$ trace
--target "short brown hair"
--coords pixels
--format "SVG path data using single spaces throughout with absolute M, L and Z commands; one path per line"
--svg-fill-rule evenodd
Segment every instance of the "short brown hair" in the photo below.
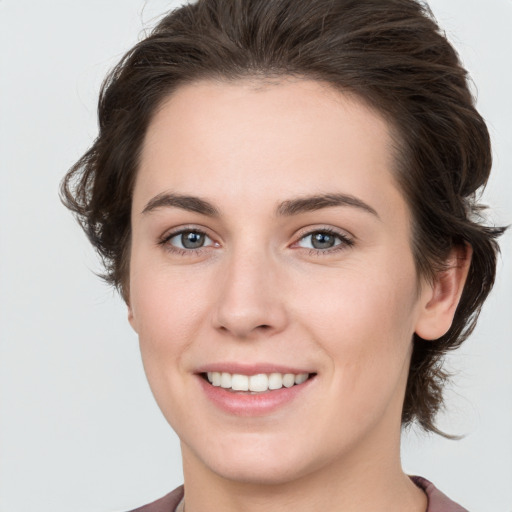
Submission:
M 494 282 L 498 248 L 496 239 L 504 229 L 486 226 L 480 216 L 482 208 L 477 202 L 477 194 L 486 184 L 492 164 L 489 133 L 470 92 L 465 69 L 425 4 L 412 0 L 200 0 L 177 9 L 165 16 L 151 33 L 126 54 L 104 81 L 99 100 L 99 134 L 93 145 L 71 169 L 63 180 L 61 192 L 64 204 L 73 211 L 105 264 L 104 279 L 118 287 L 127 301 L 131 200 L 143 139 L 155 110 L 178 86 L 204 79 L 233 80 L 244 78 L 302 77 L 326 82 L 341 91 L 352 93 L 382 114 L 398 136 L 396 175 L 413 216 L 412 246 L 418 273 L 431 279 L 442 269 L 451 247 L 468 243 L 474 250 L 469 275 L 451 329 L 439 339 L 427 342 L 416 335 L 402 416 L 403 425 L 417 420 L 424 429 L 440 433 L 433 421 L 442 404 L 442 389 L 448 375 L 441 369 L 444 353 L 459 346 L 473 330 L 479 311 Z

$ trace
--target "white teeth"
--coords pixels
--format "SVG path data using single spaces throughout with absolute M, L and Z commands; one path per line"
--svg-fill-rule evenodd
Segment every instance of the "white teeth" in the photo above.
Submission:
M 208 376 L 208 378 L 213 385 L 214 386 L 218 387 L 221 386 L 221 373 L 219 372 L 210 372 L 212 373 L 212 377 Z
M 308 379 L 308 375 L 307 373 L 303 373 L 301 374 L 295 375 L 295 384 L 301 384 L 307 380 Z
M 207 372 L 208 381 L 214 386 L 230 389 L 238 391 L 265 392 L 269 390 L 276 390 L 285 387 L 287 388 L 304 383 L 309 377 L 309 373 L 293 374 L 289 373 L 285 374 L 278 373 L 262 374 L 253 375 L 249 376 L 241 374 L 232 374 L 225 372 Z
M 285 374 L 283 377 L 283 386 L 287 388 L 288 388 L 292 387 L 295 383 L 295 375 L 293 374 Z
M 245 375 L 237 374 L 233 374 L 232 377 L 232 383 L 231 388 L 236 391 L 248 391 L 249 389 L 249 377 Z
M 269 388 L 270 390 L 274 390 L 279 389 L 283 387 L 283 375 L 279 373 L 271 373 L 269 376 Z
M 268 385 L 269 379 L 266 374 L 260 374 L 254 375 L 249 377 L 249 390 L 255 392 L 263 392 L 268 390 Z
M 221 381 L 220 386 L 227 389 L 231 388 L 232 382 L 232 378 L 231 374 L 224 372 L 222 372 L 221 375 Z

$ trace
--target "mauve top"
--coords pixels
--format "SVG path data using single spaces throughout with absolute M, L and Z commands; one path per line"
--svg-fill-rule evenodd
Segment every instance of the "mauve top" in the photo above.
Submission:
M 430 482 L 424 478 L 416 476 L 412 476 L 411 478 L 417 486 L 424 490 L 428 498 L 428 506 L 426 512 L 468 512 L 467 510 L 454 502 L 441 492 Z M 182 503 L 185 489 L 181 486 L 170 493 L 156 501 L 147 505 L 137 508 L 130 512 L 180 512 L 182 509 Z

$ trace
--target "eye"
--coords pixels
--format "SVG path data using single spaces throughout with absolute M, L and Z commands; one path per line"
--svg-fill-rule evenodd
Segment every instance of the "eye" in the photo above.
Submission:
M 328 252 L 331 250 L 341 249 L 353 245 L 353 241 L 346 236 L 333 230 L 327 229 L 321 229 L 308 233 L 301 237 L 297 244 L 300 247 L 313 250 L 313 251 Z
M 211 238 L 202 231 L 195 229 L 186 229 L 171 233 L 164 238 L 161 242 L 161 244 L 166 246 L 170 250 L 182 253 L 197 251 L 203 248 L 216 245 Z

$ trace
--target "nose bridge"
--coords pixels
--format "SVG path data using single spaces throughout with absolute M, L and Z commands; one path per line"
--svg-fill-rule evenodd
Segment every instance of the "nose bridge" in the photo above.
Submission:
M 252 243 L 234 245 L 226 257 L 219 281 L 218 300 L 216 305 L 214 322 L 217 328 L 229 333 L 238 338 L 246 338 L 264 331 L 268 334 L 277 332 L 283 329 L 286 323 L 286 314 L 279 287 L 279 265 L 267 246 L 263 244 Z

